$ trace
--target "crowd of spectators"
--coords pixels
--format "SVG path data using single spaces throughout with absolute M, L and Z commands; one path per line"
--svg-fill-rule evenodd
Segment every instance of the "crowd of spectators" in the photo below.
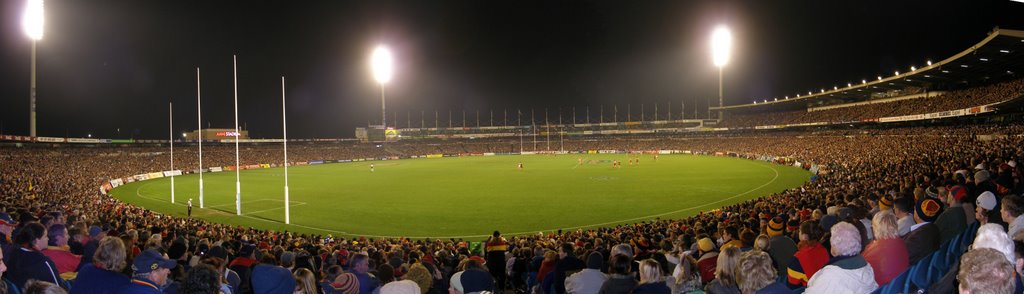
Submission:
M 747 113 L 729 113 L 719 127 L 753 127 L 758 126 L 815 123 L 840 123 L 876 120 L 880 118 L 932 113 L 944 111 L 965 109 L 1009 100 L 1021 97 L 1024 93 L 1024 80 L 1016 80 L 997 84 L 952 91 L 937 96 L 923 97 L 886 102 L 865 104 L 818 110 L 767 111 Z
M 159 214 L 100 194 L 97 188 L 108 179 L 167 169 L 170 158 L 164 147 L 5 147 L 0 150 L 0 242 L 4 264 L 0 264 L 6 293 L 13 287 L 32 293 L 276 293 L 464 293 L 513 291 L 536 293 L 688 293 L 701 290 L 713 293 L 779 293 L 802 287 L 809 293 L 867 293 L 882 285 L 973 223 L 982 223 L 974 249 L 936 287 L 983 293 L 1018 291 L 1024 248 L 1024 202 L 1020 197 L 1024 137 L 1019 136 L 1019 126 L 965 126 L 917 130 L 752 134 L 729 136 L 638 139 L 613 138 L 564 141 L 564 150 L 688 150 L 704 154 L 726 154 L 755 159 L 771 154 L 821 166 L 817 179 L 794 189 L 679 219 L 657 219 L 632 224 L 529 235 L 503 236 L 497 231 L 488 240 L 381 238 L 301 234 L 245 228 Z M 453 154 L 518 151 L 518 140 L 459 140 L 387 144 L 319 143 L 289 146 L 289 157 L 295 161 L 381 157 L 436 153 Z M 275 162 L 280 155 L 279 145 L 249 145 L 242 151 L 242 165 Z M 204 146 L 204 166 L 234 165 L 233 146 Z M 176 169 L 198 169 L 194 146 L 175 149 Z M 486 241 L 485 253 L 470 252 L 471 241 Z M 982 137 L 986 134 L 1014 134 Z

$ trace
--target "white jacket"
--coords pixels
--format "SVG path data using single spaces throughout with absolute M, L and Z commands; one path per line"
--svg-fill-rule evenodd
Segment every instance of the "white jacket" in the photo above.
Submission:
M 827 265 L 815 273 L 808 282 L 805 293 L 811 294 L 820 293 L 830 294 L 843 293 L 869 293 L 877 289 L 878 285 L 875 280 L 873 270 L 870 265 L 866 263 L 862 257 L 858 255 Z M 862 266 L 859 265 L 863 262 Z

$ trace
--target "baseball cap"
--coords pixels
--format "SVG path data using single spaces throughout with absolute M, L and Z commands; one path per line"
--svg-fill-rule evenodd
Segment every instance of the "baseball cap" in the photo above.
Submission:
M 148 273 L 159 268 L 164 268 L 171 269 L 177 266 L 177 261 L 166 259 L 160 253 L 152 249 L 143 251 L 133 262 L 132 269 L 137 273 Z
M 0 223 L 10 226 L 15 226 L 19 223 L 15 221 L 14 221 L 8 213 L 4 212 L 0 212 Z

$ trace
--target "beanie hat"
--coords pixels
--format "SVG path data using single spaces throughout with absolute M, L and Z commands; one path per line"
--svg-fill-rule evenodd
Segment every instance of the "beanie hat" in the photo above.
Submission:
M 296 284 L 294 277 L 287 269 L 277 266 L 261 264 L 253 268 L 251 277 L 253 293 L 258 294 L 288 293 L 294 291 Z
M 822 217 L 820 221 L 820 224 L 824 231 L 830 231 L 832 226 L 834 226 L 838 221 L 837 217 L 834 215 L 829 214 Z
M 949 189 L 949 193 L 957 202 L 962 201 L 965 197 L 967 193 L 966 189 L 962 186 L 958 185 L 954 186 Z
M 884 210 L 889 209 L 893 207 L 893 201 L 892 197 L 888 195 L 885 195 L 878 199 L 878 204 L 881 210 Z
M 990 173 L 986 170 L 980 170 L 975 173 L 974 177 L 975 183 L 979 183 L 987 181 L 990 179 Z
M 780 217 L 776 216 L 776 217 L 770 220 L 767 226 L 767 234 L 772 237 L 777 236 L 782 234 L 784 229 L 784 220 Z
M 941 203 L 936 199 L 929 197 L 925 197 L 920 200 L 915 207 L 916 213 L 921 220 L 925 222 L 934 222 L 942 211 L 942 207 Z
M 979 195 L 976 201 L 977 206 L 982 208 L 988 211 L 994 210 L 998 203 L 997 199 L 993 193 L 989 191 L 986 191 Z
M 699 240 L 698 241 L 698 248 L 703 252 L 710 252 L 714 250 L 715 248 L 714 242 L 709 238 L 703 238 Z
M 340 275 L 339 275 L 331 285 L 336 291 L 345 294 L 358 294 L 360 286 L 358 279 L 353 273 L 345 273 Z
M 224 260 L 227 260 L 227 251 L 221 246 L 213 246 L 208 252 L 210 256 L 217 257 Z
M 463 293 L 469 293 L 485 291 L 493 291 L 494 285 L 494 280 L 490 273 L 482 270 L 470 269 L 465 271 L 464 271 L 460 278 L 461 283 L 465 292 Z
M 599 270 L 603 267 L 604 263 L 604 259 L 601 253 L 597 251 L 593 251 L 588 257 L 586 261 L 586 267 L 590 269 L 595 269 Z
M 179 259 L 187 252 L 187 247 L 183 241 L 177 240 L 169 247 L 167 253 L 169 258 L 173 260 Z
M 418 284 L 412 281 L 408 280 L 404 280 L 400 281 L 396 281 L 390 282 L 386 284 L 380 288 L 380 294 L 420 294 L 420 288 Z
M 787 222 L 787 231 L 794 232 L 799 230 L 800 223 L 799 219 L 795 218 L 791 219 Z

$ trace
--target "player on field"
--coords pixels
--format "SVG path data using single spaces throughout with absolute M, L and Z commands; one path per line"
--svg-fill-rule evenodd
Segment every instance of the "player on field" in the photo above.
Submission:
M 372 173 L 373 172 L 375 171 L 375 166 L 372 162 L 370 165 L 370 169 Z
M 523 169 L 523 163 L 519 162 L 517 165 L 518 169 L 521 170 Z

